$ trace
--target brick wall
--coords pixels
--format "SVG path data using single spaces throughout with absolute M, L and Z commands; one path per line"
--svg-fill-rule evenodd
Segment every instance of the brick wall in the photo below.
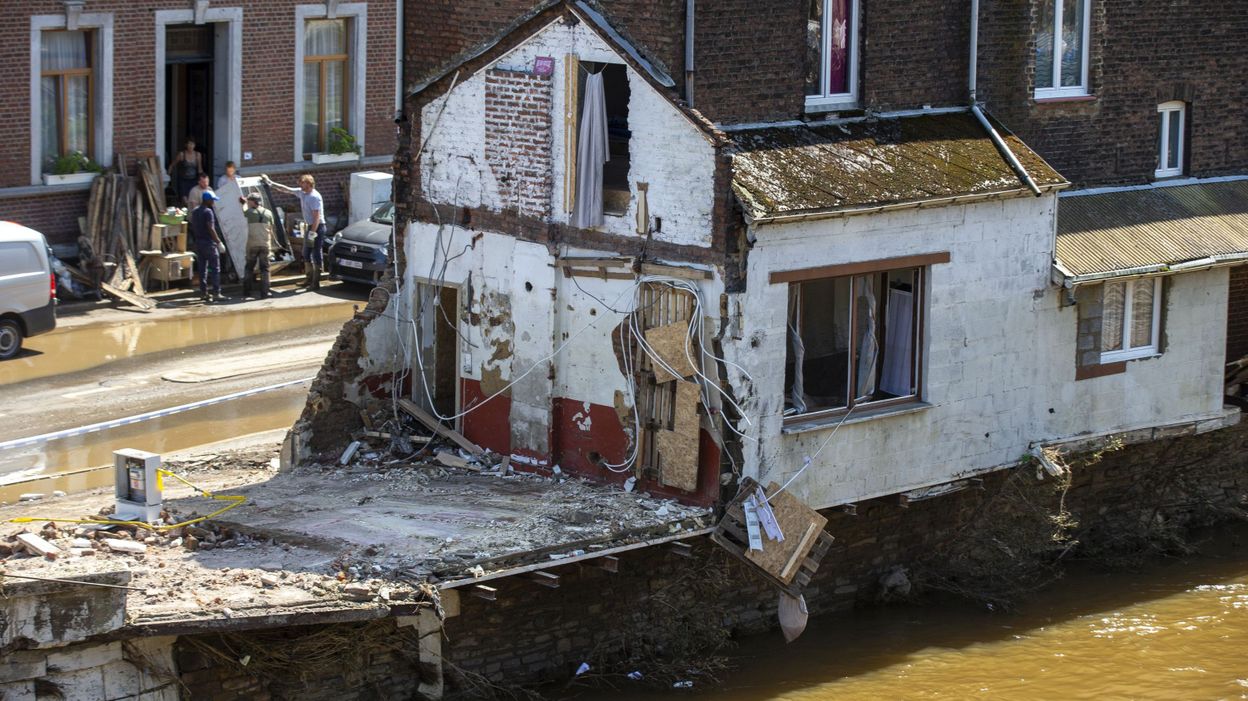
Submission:
M 1239 77 L 1248 72 L 1248 53 L 1237 48 L 1248 31 L 1248 15 L 1215 0 L 1196 0 L 1184 3 L 1141 3 L 1124 0 L 1103 0 L 1093 4 L 1090 70 L 1092 100 L 1037 103 L 1032 99 L 1034 80 L 1034 21 L 1036 0 L 997 0 L 982 5 L 979 71 L 980 95 L 992 113 L 1078 186 L 1144 183 L 1152 180 L 1157 158 L 1157 103 L 1178 99 L 1189 102 L 1188 173 L 1202 177 L 1243 172 L 1248 164 L 1248 141 L 1242 137 L 1248 124 L 1248 85 Z
M 1228 362 L 1248 355 L 1248 265 L 1230 269 L 1229 286 L 1227 340 L 1226 358 Z
M 502 200 L 522 215 L 544 219 L 550 215 L 552 190 L 551 126 L 552 104 L 551 78 L 521 72 L 490 69 L 485 78 L 485 158 L 500 186 Z
M 238 0 L 212 2 L 212 9 L 243 6 L 241 151 L 252 151 L 254 160 L 240 164 L 244 173 L 260 172 L 265 164 L 287 164 L 293 159 L 295 7 L 300 0 Z M 155 144 L 157 118 L 154 109 L 157 76 L 153 62 L 156 32 L 155 11 L 166 9 L 188 10 L 192 4 L 181 0 L 154 0 L 142 4 L 121 0 L 92 0 L 84 10 L 89 13 L 112 13 L 114 24 L 113 106 L 113 143 L 108 151 L 131 154 L 165 150 L 163 144 Z M 30 186 L 30 107 L 26 81 L 30 73 L 30 16 L 39 14 L 64 15 L 64 4 L 58 0 L 34 0 L 0 16 L 0 33 L 14 40 L 0 47 L 0 69 L 7 75 L 20 77 L 0 102 L 0 188 Z M 366 156 L 390 156 L 396 146 L 396 129 L 393 121 L 395 81 L 395 3 L 387 0 L 369 2 L 364 121 Z M 54 197 L 22 196 L 18 202 L 0 195 L 0 216 L 17 220 L 45 232 L 53 241 L 71 241 L 77 236 L 76 217 L 85 212 L 86 191 L 73 195 L 59 194 Z

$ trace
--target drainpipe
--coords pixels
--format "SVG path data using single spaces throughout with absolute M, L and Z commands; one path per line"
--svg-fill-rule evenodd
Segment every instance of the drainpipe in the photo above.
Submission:
M 695 22 L 696 0 L 686 0 L 685 33 L 685 99 L 688 106 L 692 108 L 694 104 L 694 73 L 695 69 L 694 36 Z
M 968 75 L 968 86 L 970 109 L 987 133 L 997 149 L 1026 187 L 1038 197 L 1042 194 L 1041 190 L 996 130 L 987 119 L 977 103 L 977 56 L 979 0 L 971 0 L 970 37 Z

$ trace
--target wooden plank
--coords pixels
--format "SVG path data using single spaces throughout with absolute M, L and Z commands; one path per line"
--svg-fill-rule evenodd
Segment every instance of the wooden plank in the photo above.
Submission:
M 798 282 L 816 279 L 841 277 L 879 272 L 904 268 L 919 267 L 950 262 L 951 257 L 948 251 L 867 261 L 782 271 L 772 271 L 768 279 L 771 284 Z
M 407 399 L 399 399 L 398 404 L 403 410 L 438 435 L 446 438 L 473 455 L 481 455 L 485 452 L 478 446 L 468 440 L 460 433 L 444 426 L 434 417 Z
M 596 559 L 590 562 L 596 567 L 610 573 L 619 573 L 619 557 L 607 555 Z
M 689 324 L 685 322 L 678 322 L 645 330 L 646 343 L 660 359 L 678 373 L 674 375 L 658 363 L 654 363 L 655 382 L 660 384 L 694 375 L 696 370 L 689 358 L 697 353 L 691 346 L 689 336 Z
M 611 268 L 632 268 L 632 258 L 613 258 L 591 257 L 577 258 L 579 257 L 564 257 L 559 259 L 559 264 L 564 266 L 598 268 L 604 267 Z
M 696 383 L 682 381 L 677 384 L 673 426 L 671 431 L 661 430 L 655 432 L 659 461 L 661 483 L 688 492 L 696 491 L 698 483 L 700 421 L 697 413 L 700 391 Z
M 634 273 L 612 272 L 600 272 L 597 270 L 584 270 L 571 268 L 570 266 L 563 266 L 565 277 L 590 277 L 600 279 L 629 280 L 635 279 Z
M 496 588 L 481 584 L 473 585 L 469 590 L 469 593 L 479 598 L 489 601 L 497 601 L 497 590 Z
M 444 466 L 464 469 L 477 472 L 481 471 L 481 467 L 470 463 L 462 458 L 447 451 L 439 451 L 435 456 L 435 460 L 440 464 Z
M 560 584 L 560 575 L 540 570 L 528 573 L 528 578 L 536 584 L 549 588 L 559 588 Z
M 771 495 L 769 503 L 786 540 L 778 542 L 764 536 L 762 551 L 746 551 L 745 557 L 786 585 L 792 582 L 797 566 L 809 552 L 827 523 L 827 519 L 787 491 L 779 492 L 779 485 L 773 482 L 768 486 L 766 493 Z
M 641 273 L 644 275 L 650 275 L 672 277 L 693 280 L 702 280 L 713 278 L 711 271 L 702 270 L 683 266 L 677 266 L 648 263 L 641 263 Z
M 102 291 L 118 299 L 126 302 L 145 312 L 154 310 L 157 306 L 155 301 L 112 286 L 107 283 L 101 282 L 100 287 Z

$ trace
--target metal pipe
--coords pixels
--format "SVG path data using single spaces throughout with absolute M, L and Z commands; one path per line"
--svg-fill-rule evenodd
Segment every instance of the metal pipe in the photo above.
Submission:
M 694 104 L 694 83 L 695 61 L 694 43 L 696 4 L 696 0 L 686 0 L 685 33 L 685 99 L 688 106 L 692 108 Z
M 1000 135 L 990 123 L 978 106 L 973 104 L 970 109 L 987 132 L 997 149 L 1009 164 L 1019 178 L 1037 197 L 1041 195 L 1042 191 L 1004 141 Z
M 977 101 L 977 57 L 979 0 L 971 0 L 970 36 L 968 78 L 969 102 L 974 106 Z

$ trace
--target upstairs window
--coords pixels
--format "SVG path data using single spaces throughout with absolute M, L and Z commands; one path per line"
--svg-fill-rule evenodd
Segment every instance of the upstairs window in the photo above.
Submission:
M 569 56 L 568 66 L 576 72 L 575 93 L 569 95 L 570 104 L 576 104 L 576 111 L 569 114 L 568 133 L 570 137 L 568 156 L 576 155 L 567 173 L 565 188 L 570 198 L 571 224 L 579 229 L 604 226 L 604 215 L 621 216 L 627 213 L 631 200 L 629 175 L 631 164 L 630 146 L 631 136 L 629 109 L 631 94 L 627 70 L 624 65 L 579 61 Z
M 916 401 L 919 394 L 919 354 L 924 267 L 912 267 L 846 276 L 813 279 L 790 283 L 787 323 L 788 344 L 785 371 L 785 422 L 797 422 L 842 414 L 860 406 L 877 406 Z
M 1159 147 L 1157 165 L 1155 172 L 1156 178 L 1172 177 L 1182 175 L 1184 171 L 1185 142 L 1185 103 L 1177 100 L 1160 104 L 1157 109 L 1159 117 Z
M 41 35 L 40 58 L 41 118 L 40 132 L 44 172 L 52 172 L 53 164 L 61 157 L 75 153 L 92 156 L 94 111 L 93 88 L 93 37 L 91 31 L 44 31 Z
M 859 0 L 808 0 L 806 102 L 808 108 L 854 106 L 857 98 Z
M 1036 34 L 1035 97 L 1039 99 L 1081 96 L 1088 95 L 1088 61 L 1091 0 L 1040 0 L 1038 25 Z
M 1159 342 L 1162 290 L 1161 277 L 1104 283 L 1102 294 L 1101 361 L 1105 363 L 1159 355 Z
M 334 129 L 348 130 L 349 82 L 348 64 L 350 59 L 347 19 L 319 20 L 307 20 L 304 38 L 304 67 L 303 146 L 305 151 L 315 153 L 329 151 Z

